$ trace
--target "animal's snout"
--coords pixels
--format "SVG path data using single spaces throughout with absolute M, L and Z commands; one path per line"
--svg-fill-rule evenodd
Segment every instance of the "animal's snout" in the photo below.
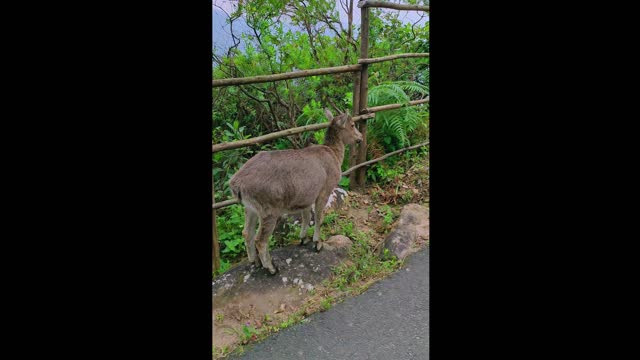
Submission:
M 356 137 L 356 143 L 361 143 L 362 141 L 362 137 L 358 137 L 357 139 Z

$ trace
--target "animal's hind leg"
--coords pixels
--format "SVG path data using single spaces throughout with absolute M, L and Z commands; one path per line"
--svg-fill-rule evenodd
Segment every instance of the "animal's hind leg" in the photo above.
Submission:
M 258 220 L 258 215 L 246 207 L 245 208 L 245 223 L 244 227 L 243 234 L 245 241 L 245 246 L 247 253 L 249 262 L 257 262 L 256 249 L 255 243 L 256 231 L 256 227 Z
M 302 222 L 300 236 L 301 241 L 300 245 L 304 245 L 308 243 L 309 242 L 309 238 L 307 236 L 307 231 L 309 227 L 309 223 L 311 218 L 311 209 L 310 207 L 308 208 L 303 210 L 302 213 Z
M 271 257 L 268 248 L 268 240 L 274 229 L 278 218 L 277 216 L 269 215 L 265 217 L 261 217 L 260 222 L 260 230 L 259 230 L 256 242 L 257 251 L 263 267 L 267 268 L 271 275 L 275 275 L 279 270 L 273 265 Z

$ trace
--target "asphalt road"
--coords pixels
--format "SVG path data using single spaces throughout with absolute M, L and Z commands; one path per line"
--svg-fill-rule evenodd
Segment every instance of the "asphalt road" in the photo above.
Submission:
M 367 359 L 394 360 L 413 359 L 429 359 L 429 252 L 428 248 L 412 255 L 400 271 L 373 285 L 364 293 L 359 296 L 348 299 L 325 312 L 312 315 L 307 323 L 302 323 L 282 331 L 257 344 L 246 346 L 244 355 L 228 357 L 232 359 L 280 360 L 291 359 Z

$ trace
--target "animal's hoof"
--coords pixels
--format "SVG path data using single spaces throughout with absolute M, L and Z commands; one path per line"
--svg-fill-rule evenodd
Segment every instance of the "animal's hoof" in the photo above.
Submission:
M 321 242 L 317 242 L 315 245 L 316 252 L 319 252 L 323 247 L 323 243 Z
M 279 272 L 279 268 L 274 265 L 273 264 L 274 271 L 273 269 L 273 273 L 271 269 L 268 269 L 270 275 L 275 275 Z

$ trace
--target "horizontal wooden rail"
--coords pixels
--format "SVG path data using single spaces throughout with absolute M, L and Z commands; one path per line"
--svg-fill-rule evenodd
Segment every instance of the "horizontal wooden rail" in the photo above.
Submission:
M 402 58 L 412 58 L 425 57 L 429 57 L 429 53 L 404 53 L 402 54 L 398 54 L 387 56 L 376 58 L 370 58 L 358 59 L 358 64 L 366 64 L 375 63 L 394 60 Z
M 379 106 L 368 108 L 363 109 L 362 112 L 365 113 L 373 113 L 388 110 L 395 109 L 407 106 L 413 106 L 425 103 L 429 103 L 429 97 L 426 97 L 428 98 L 417 100 L 411 101 L 406 104 L 402 104 L 398 103 Z
M 212 80 L 212 87 L 228 86 L 233 85 L 239 85 L 277 81 L 296 78 L 339 73 L 350 72 L 356 72 L 361 70 L 361 65 L 358 64 L 354 65 L 349 65 L 316 69 L 304 70 L 278 74 L 254 76 L 250 77 L 224 79 Z
M 352 65 L 296 71 L 286 73 L 237 78 L 222 79 L 212 80 L 212 87 L 218 87 L 225 86 L 250 84 L 284 80 L 303 77 L 349 72 L 356 72 L 361 70 L 361 64 L 375 63 L 394 60 L 402 58 L 406 58 L 429 57 L 429 53 L 406 53 L 374 58 L 358 59 L 358 64 Z
M 264 135 L 248 139 L 224 143 L 212 144 L 212 152 L 234 149 L 248 146 L 280 138 L 307 131 L 317 131 L 329 127 L 329 122 L 324 122 L 326 123 L 315 124 L 292 128 Z M 374 117 L 376 112 L 400 108 L 407 106 L 413 106 L 429 102 L 429 96 L 428 98 L 411 101 L 406 104 L 397 103 L 363 109 L 363 115 L 354 116 L 352 120 L 357 121 Z
M 400 10 L 416 10 L 425 11 L 429 12 L 429 6 L 404 4 L 391 3 L 384 1 L 380 1 L 362 0 L 358 2 L 358 7 L 361 8 L 365 7 L 386 8 Z
M 420 144 L 414 145 L 409 147 L 394 151 L 378 158 L 364 162 L 355 166 L 350 168 L 344 172 L 342 172 L 342 176 L 348 175 L 355 170 L 361 167 L 370 165 L 377 162 L 381 161 L 393 155 L 406 151 L 427 145 L 429 144 L 429 142 L 425 142 Z M 237 199 L 232 199 L 217 203 L 212 204 L 212 209 L 216 209 L 240 203 Z
M 406 151 L 427 145 L 430 143 L 428 142 L 424 142 L 426 143 L 423 143 L 412 146 L 398 150 L 394 151 L 383 156 L 375 159 L 364 162 L 360 164 L 356 165 L 342 173 L 342 176 L 345 176 L 349 174 L 355 170 L 361 167 L 365 166 L 378 162 L 398 153 Z
M 237 204 L 240 202 L 236 199 L 230 199 L 232 200 L 227 200 L 222 202 L 216 203 L 214 203 L 212 207 L 214 210 L 217 209 L 235 204 Z
M 292 128 L 268 134 L 248 139 L 231 142 L 215 144 L 212 145 L 212 152 L 216 152 L 224 150 L 228 150 L 252 145 L 280 138 L 307 131 L 315 131 L 330 127 L 330 122 L 324 122 L 326 123 L 315 124 Z M 374 117 L 375 113 L 353 116 L 353 121 L 358 121 Z

